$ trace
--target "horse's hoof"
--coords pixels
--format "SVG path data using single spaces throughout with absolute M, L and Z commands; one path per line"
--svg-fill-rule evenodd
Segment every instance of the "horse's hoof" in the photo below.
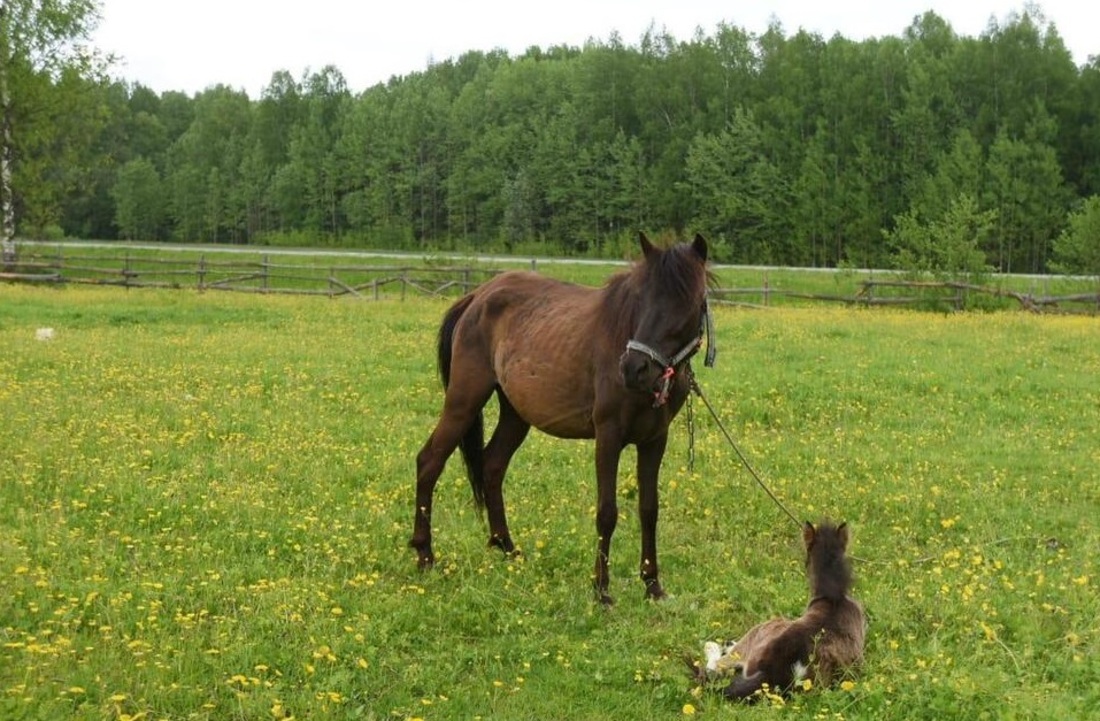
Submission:
M 646 583 L 646 597 L 648 600 L 657 601 L 665 599 L 669 596 L 663 589 L 660 583 L 655 579 L 654 579 Z
M 409 546 L 417 551 L 418 559 L 418 567 L 422 570 L 429 570 L 434 566 L 435 560 L 431 547 L 430 542 L 426 544 L 414 539 L 409 541 Z
M 522 554 L 516 549 L 514 544 L 510 537 L 493 535 L 488 539 L 488 545 L 490 548 L 494 547 L 500 549 L 506 556 L 513 557 L 517 557 Z
M 614 606 L 614 598 L 605 591 L 597 590 L 597 599 L 601 606 L 608 609 Z

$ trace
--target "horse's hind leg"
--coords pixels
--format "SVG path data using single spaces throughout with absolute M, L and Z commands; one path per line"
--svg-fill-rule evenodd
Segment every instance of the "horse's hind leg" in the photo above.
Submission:
M 497 394 L 500 405 L 499 421 L 487 446 L 484 453 L 485 500 L 490 532 L 489 545 L 498 547 L 507 554 L 513 553 L 515 548 L 508 529 L 502 490 L 504 478 L 511 459 L 525 439 L 530 428 L 530 424 L 523 420 L 502 391 L 498 390 Z
M 446 393 L 442 415 L 435 428 L 418 454 L 417 460 L 416 507 L 413 534 L 408 544 L 417 551 L 420 568 L 433 567 L 435 559 L 432 547 L 431 530 L 431 518 L 434 489 L 446 463 L 492 394 L 494 382 L 490 377 L 476 384 L 467 383 L 463 389 L 462 384 L 452 382 Z

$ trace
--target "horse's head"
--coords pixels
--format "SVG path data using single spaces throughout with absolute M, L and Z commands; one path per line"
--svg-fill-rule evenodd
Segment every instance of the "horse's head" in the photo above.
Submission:
M 708 327 L 707 294 L 709 276 L 706 268 L 707 246 L 705 239 L 698 233 L 691 244 L 683 243 L 663 251 L 656 247 L 640 232 L 639 237 L 643 255 L 642 263 L 635 271 L 638 275 L 636 324 L 625 350 L 620 359 L 620 371 L 626 387 L 635 391 L 654 393 L 656 407 L 666 402 L 673 375 L 677 374 L 702 344 L 704 330 Z

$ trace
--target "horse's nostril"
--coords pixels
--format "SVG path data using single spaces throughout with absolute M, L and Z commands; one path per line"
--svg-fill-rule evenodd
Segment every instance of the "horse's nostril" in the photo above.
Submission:
M 647 364 L 646 359 L 640 357 L 628 356 L 623 359 L 622 366 L 622 373 L 624 381 L 628 386 L 636 387 L 640 387 L 644 384 L 647 368 Z

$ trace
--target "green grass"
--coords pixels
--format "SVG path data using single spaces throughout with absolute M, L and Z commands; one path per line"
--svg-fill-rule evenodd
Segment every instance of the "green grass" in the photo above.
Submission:
M 415 455 L 435 421 L 441 398 L 434 363 L 434 337 L 445 301 L 371 302 L 77 287 L 58 289 L 0 285 L 0 719 L 162 719 L 486 719 L 734 717 L 860 719 L 1084 718 L 1100 712 L 1100 600 L 1097 595 L 1100 503 L 1100 346 L 1096 319 L 1002 313 L 949 315 L 845 308 L 717 309 L 719 366 L 696 371 L 708 397 L 757 469 L 798 517 L 846 520 L 853 526 L 858 595 L 871 615 L 866 665 L 853 687 L 798 694 L 783 707 L 736 708 L 689 682 L 682 659 L 708 639 L 732 637 L 768 615 L 799 613 L 806 602 L 798 530 L 757 488 L 697 402 L 695 468 L 689 471 L 687 424 L 677 420 L 662 476 L 661 565 L 669 601 L 648 603 L 636 575 L 638 542 L 631 450 L 624 456 L 609 612 L 594 603 L 588 581 L 595 550 L 593 444 L 532 435 L 515 460 L 506 489 L 513 534 L 525 556 L 512 561 L 485 547 L 486 535 L 457 462 L 451 463 L 436 492 L 436 570 L 420 574 L 410 549 Z M 55 328 L 53 341 L 35 340 L 39 327 Z

